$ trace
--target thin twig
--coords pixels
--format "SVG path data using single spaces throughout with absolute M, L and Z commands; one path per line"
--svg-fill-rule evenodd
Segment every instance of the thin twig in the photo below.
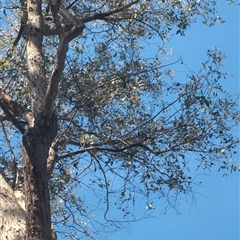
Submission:
M 17 174 L 18 176 L 17 169 L 17 159 L 15 155 L 9 140 L 7 136 L 7 135 L 4 125 L 3 121 L 1 121 L 2 128 L 5 139 L 8 147 L 11 153 L 11 154 L 13 161 L 13 176 L 14 174 L 13 178 L 12 189 L 14 190 L 16 186 L 17 180 Z

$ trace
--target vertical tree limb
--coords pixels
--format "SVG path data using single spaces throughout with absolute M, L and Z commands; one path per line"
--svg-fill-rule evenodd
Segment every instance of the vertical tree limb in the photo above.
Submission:
M 35 116 L 42 111 L 44 104 L 46 89 L 46 84 L 45 67 L 44 58 L 42 52 L 42 46 L 43 36 L 42 32 L 43 20 L 41 7 L 42 1 L 40 0 L 27 0 L 28 22 L 28 26 L 29 28 L 27 40 L 28 70 L 29 82 L 29 86 L 31 94 L 32 109 L 34 116 Z
M 57 55 L 54 68 L 52 74 L 47 90 L 46 95 L 45 103 L 44 107 L 44 111 L 43 111 L 45 116 L 50 116 L 53 112 L 54 104 L 57 94 L 61 76 L 64 68 L 64 64 L 66 56 L 66 54 L 68 50 L 68 45 L 70 41 L 80 35 L 85 27 L 83 23 L 79 22 L 78 21 L 76 25 L 76 22 L 73 22 L 74 26 L 70 31 L 60 34 L 59 39 L 59 43 L 58 48 Z

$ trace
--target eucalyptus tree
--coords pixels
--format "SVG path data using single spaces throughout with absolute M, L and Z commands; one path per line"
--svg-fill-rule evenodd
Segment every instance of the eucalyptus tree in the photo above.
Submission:
M 214 164 L 225 171 L 235 171 L 239 168 L 230 160 L 234 156 L 239 140 L 232 134 L 232 130 L 239 122 L 239 114 L 236 102 L 220 85 L 220 79 L 228 77 L 220 68 L 225 55 L 217 49 L 207 50 L 207 60 L 202 64 L 203 68 L 198 72 L 192 72 L 183 80 L 175 80 L 171 74 L 171 65 L 164 65 L 165 58 L 171 54 L 164 46 L 167 41 L 176 34 L 184 35 L 186 29 L 201 17 L 204 24 L 211 26 L 217 21 L 223 21 L 217 15 L 215 8 L 216 1 L 142 0 L 110 1 L 97 1 L 93 0 L 77 1 L 51 0 L 45 1 L 37 0 L 15 1 L 5 0 L 1 6 L 1 58 L 0 67 L 1 85 L 0 92 L 1 122 L 1 189 L 6 182 L 12 192 L 24 190 L 25 211 L 21 215 L 26 221 L 26 239 L 51 240 L 51 221 L 55 226 L 57 232 L 73 239 L 84 237 L 104 236 L 106 230 L 121 227 L 124 222 L 136 221 L 139 216 L 134 215 L 132 208 L 141 195 L 146 198 L 146 209 L 155 209 L 150 199 L 154 196 L 167 199 L 168 207 L 176 208 L 178 197 L 182 194 L 194 193 L 195 180 L 189 171 L 192 158 L 197 167 L 210 169 Z M 183 63 L 180 58 L 178 64 Z

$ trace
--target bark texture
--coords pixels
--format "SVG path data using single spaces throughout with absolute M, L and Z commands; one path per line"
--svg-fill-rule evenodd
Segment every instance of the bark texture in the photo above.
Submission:
M 9 184 L 7 182 L 4 176 L 0 172 L 0 230 L 0 240 L 26 240 L 26 217 L 25 202 L 25 198 L 24 193 L 22 189 L 20 189 L 13 191 Z M 51 240 L 56 240 L 57 236 L 55 230 L 53 226 L 51 226 Z
M 14 192 L 8 184 L 7 182 L 1 173 L 0 174 L 0 229 L 0 240 L 25 240 L 25 224 L 26 214 L 24 208 L 24 202 L 23 193 L 20 191 Z
M 20 105 L 16 103 L 0 88 L 0 105 L 9 119 L 19 130 L 23 135 L 23 154 L 25 209 L 23 211 L 25 218 L 23 218 L 24 223 L 24 228 L 21 227 L 21 237 L 23 237 L 22 230 L 26 228 L 24 239 L 29 240 L 46 240 L 55 239 L 55 236 L 52 237 L 50 201 L 48 185 L 48 181 L 54 166 L 55 157 L 54 140 L 57 134 L 57 118 L 54 112 L 54 106 L 63 69 L 69 42 L 81 34 L 84 28 L 84 24 L 65 9 L 61 7 L 61 0 L 49 1 L 55 21 L 56 31 L 58 33 L 59 43 L 55 62 L 50 79 L 46 82 L 46 75 L 44 58 L 42 50 L 43 34 L 45 30 L 42 12 L 42 0 L 27 0 L 24 4 L 26 3 L 27 23 L 24 22 L 26 30 L 27 52 L 28 85 L 31 98 L 31 112 L 26 111 Z M 16 119 L 18 117 L 25 119 L 28 123 L 28 128 L 22 127 Z M 64 21 L 70 23 L 66 25 L 60 23 L 59 13 Z M 17 234 L 13 234 L 10 240 L 20 239 Z M 10 204 L 6 209 L 12 209 Z M 7 203 L 8 194 L 5 199 Z M 3 224 L 5 228 L 8 224 Z
M 35 116 L 42 111 L 44 105 L 46 89 L 46 85 L 45 66 L 44 58 L 42 52 L 42 46 L 43 36 L 42 32 L 43 26 L 43 20 L 41 6 L 42 2 L 39 0 L 29 0 L 27 2 L 28 24 L 27 49 L 28 74 L 29 80 L 29 86 L 31 95 L 32 107 L 33 115 Z
M 26 211 L 27 215 L 26 224 L 26 228 L 27 240 L 42 240 L 51 239 L 51 227 L 50 202 L 48 186 L 47 167 L 47 160 L 50 147 L 56 135 L 57 131 L 57 119 L 55 115 L 50 118 L 44 117 L 43 115 L 39 115 L 35 120 L 35 124 L 33 128 L 29 128 L 26 132 L 23 137 L 23 151 L 24 173 L 25 193 Z

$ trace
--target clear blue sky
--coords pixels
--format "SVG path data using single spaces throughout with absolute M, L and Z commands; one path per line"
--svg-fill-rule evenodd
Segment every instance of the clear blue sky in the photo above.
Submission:
M 221 173 L 217 172 L 217 168 L 209 172 L 199 171 L 200 175 L 198 180 L 203 182 L 202 187 L 196 190 L 200 193 L 196 195 L 196 201 L 195 205 L 191 207 L 191 199 L 187 204 L 186 199 L 182 199 L 182 206 L 180 206 L 181 215 L 177 215 L 175 211 L 171 210 L 164 215 L 162 211 L 165 205 L 162 203 L 154 202 L 155 211 L 154 214 L 155 218 L 146 219 L 136 223 L 132 223 L 128 231 L 126 230 L 115 233 L 106 240 L 160 240 L 158 239 L 168 240 L 239 240 L 239 174 L 235 173 L 223 178 Z M 201 68 L 201 64 L 206 58 L 206 49 L 212 49 L 216 46 L 222 49 L 226 54 L 228 58 L 224 61 L 224 70 L 229 73 L 234 75 L 234 78 L 228 78 L 224 84 L 225 88 L 234 93 L 239 92 L 239 11 L 236 6 L 229 6 L 225 5 L 219 8 L 220 14 L 226 22 L 223 24 L 219 24 L 209 29 L 201 23 L 192 25 L 184 37 L 176 36 L 169 42 L 168 46 L 173 48 L 173 55 L 169 61 L 177 60 L 181 56 L 190 69 L 197 70 Z M 180 65 L 173 67 L 178 75 L 182 70 Z M 238 134 L 238 128 L 234 134 Z
M 113 234 L 108 240 L 160 240 L 158 239 L 170 240 L 240 240 L 239 230 L 240 226 L 239 221 L 240 212 L 239 207 L 239 173 L 231 174 L 227 178 L 223 178 L 221 173 L 217 173 L 217 169 L 214 169 L 206 175 L 200 176 L 198 180 L 203 181 L 203 187 L 198 189 L 200 194 L 196 195 L 197 206 L 191 207 L 186 203 L 185 199 L 182 200 L 181 215 L 177 215 L 174 211 L 170 211 L 165 215 L 161 214 L 164 205 L 160 203 L 155 202 L 155 215 L 157 218 L 148 219 L 132 224 L 130 232 L 124 231 Z M 184 62 L 188 63 L 188 67 L 194 70 L 201 69 L 201 64 L 206 58 L 206 50 L 214 48 L 216 46 L 222 49 L 226 53 L 227 58 L 224 62 L 224 70 L 229 73 L 233 74 L 234 78 L 228 78 L 224 84 L 225 88 L 234 93 L 239 92 L 239 11 L 236 6 L 229 6 L 225 5 L 219 8 L 220 14 L 226 22 L 223 24 L 219 24 L 211 28 L 206 27 L 200 23 L 192 25 L 185 37 L 175 37 L 169 42 L 168 46 L 173 48 L 173 55 L 170 60 L 178 59 L 181 54 Z M 181 72 L 181 68 L 174 67 L 176 72 Z M 234 134 L 240 134 L 238 128 Z

